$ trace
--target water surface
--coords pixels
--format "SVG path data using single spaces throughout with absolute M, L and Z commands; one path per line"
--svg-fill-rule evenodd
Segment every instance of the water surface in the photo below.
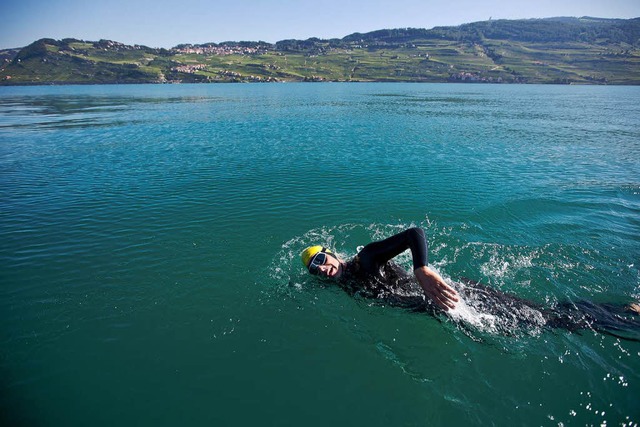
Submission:
M 465 276 L 546 305 L 582 300 L 624 303 L 640 299 L 640 206 L 640 87 L 607 87 L 393 84 L 329 84 L 120 86 L 0 88 L 0 318 L 2 417 L 15 425 L 255 425 L 531 425 L 631 425 L 640 422 L 640 343 L 588 330 L 579 333 L 541 328 L 515 330 L 510 336 L 479 325 L 464 325 L 350 297 L 336 287 L 307 277 L 297 256 L 305 246 L 319 242 L 348 257 L 360 246 L 416 224 L 427 230 L 431 265 L 453 282 Z

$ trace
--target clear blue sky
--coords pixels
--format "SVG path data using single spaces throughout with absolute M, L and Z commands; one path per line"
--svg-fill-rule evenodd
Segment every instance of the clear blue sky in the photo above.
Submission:
M 100 0 L 0 0 L 0 48 L 22 47 L 40 38 L 47 37 L 56 39 L 73 38 L 88 40 L 110 39 L 128 44 L 140 44 L 152 47 L 172 47 L 178 44 L 249 40 L 273 42 L 289 38 L 304 39 L 311 37 L 328 38 L 341 38 L 354 32 L 366 32 L 379 29 L 409 27 L 428 28 L 494 19 L 539 18 L 561 16 L 592 16 L 610 18 L 629 18 L 640 17 L 640 0 L 361 0 Z

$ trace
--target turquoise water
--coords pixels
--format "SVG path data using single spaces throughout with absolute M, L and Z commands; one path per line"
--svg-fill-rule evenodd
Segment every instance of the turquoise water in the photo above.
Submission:
M 308 244 L 323 243 L 348 258 L 362 245 L 415 224 L 426 228 L 432 266 L 453 283 L 464 276 L 549 306 L 569 300 L 624 303 L 640 299 L 640 87 L 604 87 L 393 84 L 273 84 L 0 88 L 0 420 L 3 425 L 69 426 L 74 425 L 325 425 L 412 426 L 481 424 L 496 425 L 632 425 L 640 422 L 640 343 L 593 331 L 571 332 L 540 327 L 504 329 L 509 321 L 471 312 L 460 318 L 435 318 L 353 297 L 304 273 L 297 254 Z

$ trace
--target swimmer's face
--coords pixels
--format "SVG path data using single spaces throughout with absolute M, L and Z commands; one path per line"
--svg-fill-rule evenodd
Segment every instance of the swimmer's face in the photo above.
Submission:
M 329 254 L 323 253 L 319 253 L 311 262 L 309 270 L 311 274 L 315 274 L 321 277 L 329 278 L 334 279 L 338 279 L 342 275 L 343 271 L 342 263 L 335 257 Z M 324 261 L 321 263 L 317 261 Z

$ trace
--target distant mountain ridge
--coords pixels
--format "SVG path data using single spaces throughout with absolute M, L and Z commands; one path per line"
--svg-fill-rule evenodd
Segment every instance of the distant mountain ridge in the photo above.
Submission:
M 413 39 L 441 37 L 448 40 L 465 41 L 477 41 L 482 39 L 509 40 L 528 42 L 564 42 L 575 41 L 593 43 L 601 39 L 607 39 L 612 43 L 625 43 L 638 45 L 640 38 L 640 18 L 628 20 L 584 17 L 580 18 L 566 17 L 519 20 L 493 20 L 471 23 L 453 27 L 436 27 L 430 30 L 422 29 L 411 29 L 379 30 L 363 34 L 357 33 L 347 36 L 342 40 L 351 41 L 359 39 L 367 41 L 383 41 L 392 42 L 409 41 Z
M 383 29 L 366 33 L 354 33 L 339 39 L 284 40 L 273 43 L 247 41 L 197 44 L 182 44 L 170 49 L 125 44 L 107 40 L 93 42 L 74 39 L 41 39 L 21 49 L 0 50 L 0 85 L 30 84 L 155 83 L 174 82 L 351 81 L 411 81 L 436 82 L 453 81 L 509 83 L 565 83 L 640 84 L 640 19 L 619 19 L 559 17 L 555 18 L 516 20 L 493 20 L 471 23 L 453 27 Z

